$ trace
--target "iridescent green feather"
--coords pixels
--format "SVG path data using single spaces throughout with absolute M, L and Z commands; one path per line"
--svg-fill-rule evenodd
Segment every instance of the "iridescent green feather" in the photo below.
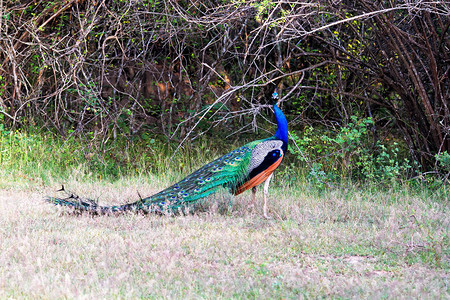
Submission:
M 247 175 L 247 171 L 251 158 L 252 151 L 255 146 L 265 140 L 259 140 L 247 144 L 219 158 L 195 171 L 179 182 L 154 195 L 142 199 L 136 202 L 119 206 L 99 206 L 95 201 L 82 199 L 77 196 L 72 194 L 67 198 L 48 197 L 46 200 L 54 204 L 72 207 L 78 210 L 89 211 L 95 213 L 103 213 L 132 210 L 141 210 L 145 212 L 170 213 L 175 213 L 181 210 L 183 211 L 198 200 L 206 197 L 214 193 L 223 187 L 228 188 L 231 192 Z

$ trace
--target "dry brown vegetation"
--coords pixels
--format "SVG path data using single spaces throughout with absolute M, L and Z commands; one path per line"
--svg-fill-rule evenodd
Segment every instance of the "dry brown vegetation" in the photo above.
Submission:
M 105 142 L 123 134 L 131 139 L 148 132 L 179 142 L 201 135 L 213 128 L 238 133 L 252 132 L 264 101 L 264 94 L 271 94 L 273 82 L 279 87 L 281 95 L 289 94 L 284 110 L 290 120 L 291 130 L 300 131 L 306 126 L 344 127 L 350 123 L 353 116 L 374 118 L 374 141 L 384 142 L 391 133 L 403 140 L 410 157 L 427 170 L 435 169 L 435 155 L 450 151 L 449 69 L 450 37 L 450 8 L 447 1 L 404 0 L 398 1 L 336 1 L 332 0 L 284 1 L 122 1 L 72 0 L 43 1 L 11 0 L 0 2 L 0 121 L 10 128 L 39 125 L 63 136 L 73 135 L 94 137 Z
M 0 191 L 0 298 L 204 298 L 315 298 L 319 297 L 352 298 L 448 298 L 449 253 L 448 242 L 448 204 L 440 193 L 424 195 L 411 193 L 406 189 L 400 192 L 363 191 L 356 189 L 315 192 L 308 185 L 299 183 L 296 188 L 272 188 L 270 206 L 271 220 L 263 219 L 259 205 L 254 213 L 245 208 L 251 196 L 246 194 L 236 198 L 230 208 L 218 212 L 214 207 L 207 211 L 192 215 L 175 217 L 147 216 L 133 214 L 93 217 L 89 215 L 75 215 L 42 202 L 42 197 L 55 192 L 48 187 L 33 185 L 18 189 L 4 189 Z M 136 199 L 136 189 L 144 195 L 152 193 L 167 183 L 152 179 L 133 178 L 121 180 L 113 184 L 69 182 L 81 194 L 99 198 L 104 203 Z

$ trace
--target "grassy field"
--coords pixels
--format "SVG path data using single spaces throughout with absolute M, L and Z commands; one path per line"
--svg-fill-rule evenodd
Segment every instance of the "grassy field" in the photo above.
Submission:
M 246 207 L 251 198 L 249 192 L 235 198 L 226 209 L 219 209 L 214 204 L 209 210 L 192 215 L 172 217 L 132 214 L 105 216 L 76 215 L 65 209 L 57 208 L 43 201 L 44 195 L 55 195 L 59 182 L 50 180 L 46 183 L 28 178 L 20 179 L 18 184 L 8 184 L 8 176 L 2 175 L 0 195 L 0 298 L 89 298 L 321 298 L 420 298 L 449 299 L 449 223 L 448 190 L 413 192 L 405 187 L 383 192 L 377 188 L 319 190 L 301 181 L 293 187 L 286 187 L 275 178 L 275 187 L 271 190 L 269 210 L 272 219 L 263 219 L 261 200 L 253 212 Z M 100 199 L 102 205 L 137 200 L 137 190 L 144 197 L 170 184 L 167 179 L 148 177 L 126 177 L 113 182 L 66 180 L 65 186 L 81 195 Z

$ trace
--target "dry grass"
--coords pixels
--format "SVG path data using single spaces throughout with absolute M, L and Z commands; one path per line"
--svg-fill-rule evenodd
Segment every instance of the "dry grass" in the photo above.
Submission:
M 146 216 L 134 214 L 95 217 L 69 214 L 66 209 L 58 209 L 41 201 L 45 195 L 54 194 L 53 188 L 32 184 L 26 188 L 0 190 L 0 298 L 161 298 L 313 298 L 322 297 L 345 298 L 448 298 L 449 253 L 448 242 L 448 203 L 434 195 L 415 195 L 397 192 L 388 193 L 352 190 L 353 191 L 307 192 L 307 185 L 291 189 L 272 189 L 270 212 L 274 218 L 270 220 L 263 219 L 260 204 L 254 213 L 246 209 L 249 193 L 236 198 L 234 207 L 219 214 L 215 209 L 194 215 L 174 217 Z M 79 194 L 100 197 L 103 203 L 111 203 L 121 194 L 119 201 L 137 199 L 137 189 L 143 195 L 151 194 L 166 183 L 139 179 L 124 179 L 114 184 L 91 184 L 72 182 L 67 185 Z

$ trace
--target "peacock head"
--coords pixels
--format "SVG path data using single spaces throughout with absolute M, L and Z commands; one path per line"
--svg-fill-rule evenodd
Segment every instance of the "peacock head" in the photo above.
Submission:
M 273 105 L 277 105 L 279 100 L 279 95 L 276 90 L 275 90 L 272 95 L 272 103 Z
M 276 90 L 275 90 L 272 95 L 272 97 L 274 100 L 278 100 L 279 96 Z

